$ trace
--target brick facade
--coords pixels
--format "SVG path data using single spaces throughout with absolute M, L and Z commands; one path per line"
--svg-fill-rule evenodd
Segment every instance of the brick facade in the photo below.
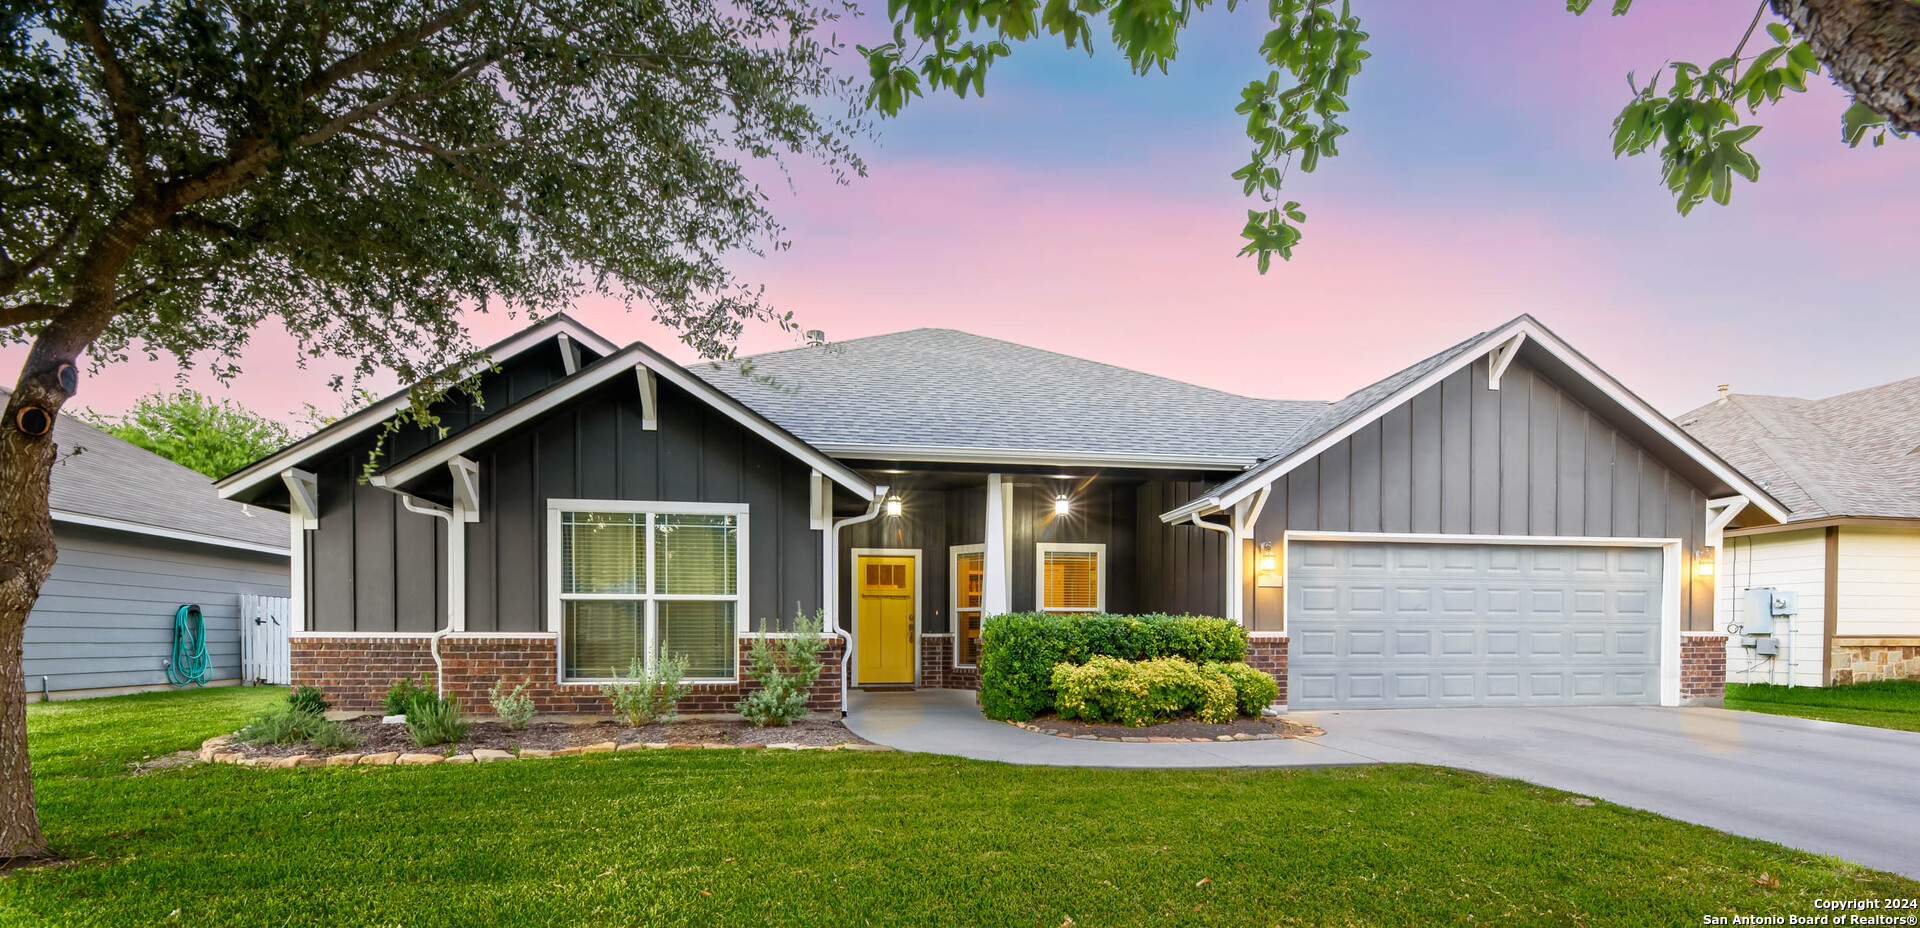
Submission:
M 447 692 L 472 714 L 491 714 L 487 690 L 503 679 L 509 687 L 525 681 L 540 713 L 604 715 L 613 711 L 596 684 L 557 684 L 557 640 L 550 636 L 449 636 L 441 640 L 440 648 Z M 320 687 L 337 709 L 377 712 L 388 687 L 400 677 L 433 677 L 435 668 L 429 637 L 338 637 L 294 634 L 291 641 L 292 684 Z M 699 684 L 678 704 L 679 711 L 690 714 L 731 713 L 742 694 L 758 687 L 743 675 L 740 683 Z M 817 712 L 840 708 L 840 674 L 844 643 L 835 637 L 822 652 L 823 669 L 807 705 Z M 742 669 L 753 639 L 742 637 L 739 642 Z
M 919 687 L 929 689 L 954 689 L 977 690 L 979 686 L 979 671 L 975 668 L 954 667 L 953 662 L 954 638 L 950 635 L 926 635 L 921 638 L 921 662 Z
M 1879 680 L 1902 679 L 1920 679 L 1920 638 L 1905 637 L 1901 638 L 1837 638 L 1831 645 L 1831 665 L 1830 685 L 1842 685 Z
M 1724 699 L 1726 679 L 1726 649 L 1727 639 L 1726 635 L 1688 634 L 1681 637 L 1680 696 L 1683 704 L 1696 703 L 1716 703 Z
M 1289 638 L 1283 635 L 1257 634 L 1249 637 L 1245 662 L 1250 666 L 1266 672 L 1274 677 L 1279 686 L 1279 693 L 1275 704 L 1286 705 L 1288 696 L 1288 670 Z

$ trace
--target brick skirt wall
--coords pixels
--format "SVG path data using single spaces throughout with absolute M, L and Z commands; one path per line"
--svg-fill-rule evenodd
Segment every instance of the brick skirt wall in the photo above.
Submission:
M 1904 637 L 1900 638 L 1839 638 L 1832 642 L 1830 686 L 1890 679 L 1920 679 L 1920 638 Z
M 1276 704 L 1286 705 L 1288 694 L 1288 668 L 1289 640 L 1286 636 L 1254 635 L 1249 638 L 1246 659 L 1248 665 L 1272 675 L 1280 686 Z
M 935 688 L 977 690 L 979 686 L 979 672 L 977 668 L 954 667 L 953 662 L 954 638 L 950 635 L 926 635 L 921 638 L 921 664 L 919 687 L 924 688 Z
M 524 681 L 540 713 L 611 714 L 612 708 L 595 684 L 562 684 L 557 682 L 557 639 L 550 636 L 450 636 L 441 640 L 440 649 L 447 693 L 472 714 L 491 714 L 487 691 L 497 682 L 504 681 L 506 690 Z M 434 679 L 435 666 L 428 637 L 344 637 L 294 635 L 291 639 L 290 655 L 293 686 L 318 686 L 337 709 L 377 712 L 389 685 L 403 677 Z M 743 694 L 759 687 L 743 673 L 740 683 L 698 684 L 677 706 L 682 713 L 730 713 Z M 844 643 L 835 637 L 822 652 L 823 669 L 814 686 L 807 706 L 817 712 L 839 709 L 840 675 Z M 744 669 L 752 637 L 739 639 L 740 665 Z
M 1716 702 L 1724 698 L 1726 679 L 1726 635 L 1688 634 L 1681 637 L 1681 680 L 1680 695 L 1682 702 Z

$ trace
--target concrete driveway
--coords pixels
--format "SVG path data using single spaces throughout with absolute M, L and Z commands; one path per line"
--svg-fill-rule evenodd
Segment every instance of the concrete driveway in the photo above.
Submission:
M 1119 767 L 1302 767 L 1380 763 L 1422 763 L 1468 769 L 1591 796 L 1737 834 L 1839 857 L 1920 879 L 1920 734 L 1724 710 L 1651 708 L 1379 710 L 1288 714 L 1326 729 L 1327 735 L 1311 740 L 1193 744 L 1124 744 L 1076 741 L 1037 734 L 981 718 L 969 691 L 923 691 L 915 693 L 855 694 L 848 726 L 866 739 L 907 750 L 1024 764 Z

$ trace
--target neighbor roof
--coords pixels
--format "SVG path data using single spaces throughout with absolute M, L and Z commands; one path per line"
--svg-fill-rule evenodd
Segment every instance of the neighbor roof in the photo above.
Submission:
M 755 356 L 742 366 L 705 364 L 693 368 L 697 374 L 810 443 L 837 457 L 950 461 L 1068 463 L 1238 469 L 1256 461 L 1279 437 L 1293 432 L 1327 406 L 1324 402 L 1262 399 L 1238 395 L 1128 369 L 950 329 L 925 328 Z
M 1920 518 L 1920 376 L 1818 400 L 1766 395 L 1732 394 L 1680 416 L 1680 424 L 1791 507 L 1791 521 L 1840 517 Z
M 57 417 L 53 437 L 61 452 L 51 471 L 50 506 L 54 520 L 217 545 L 286 554 L 290 543 L 286 515 L 219 498 L 209 477 L 109 434 L 64 413 Z M 0 403 L 12 392 L 0 387 Z

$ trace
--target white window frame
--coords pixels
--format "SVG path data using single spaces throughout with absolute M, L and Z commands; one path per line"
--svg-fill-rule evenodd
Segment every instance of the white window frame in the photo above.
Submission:
M 1103 543 L 1036 543 L 1035 606 L 1037 612 L 1085 612 L 1085 609 L 1069 607 L 1048 607 L 1045 603 L 1046 586 L 1045 575 L 1046 555 L 1051 552 L 1070 553 L 1093 553 L 1097 554 L 1096 567 L 1098 580 L 1096 591 L 1096 605 L 1092 611 L 1105 613 L 1105 589 L 1107 585 L 1107 545 Z
M 567 678 L 565 671 L 564 603 L 570 601 L 618 601 L 643 603 L 644 655 L 649 662 L 655 657 L 658 621 L 657 603 L 665 601 L 734 601 L 736 629 L 733 638 L 733 676 L 688 678 L 692 683 L 737 683 L 739 678 L 738 638 L 749 631 L 749 508 L 748 504 L 580 499 L 549 499 L 547 516 L 548 604 L 548 630 L 556 636 L 556 682 L 565 685 L 595 685 L 612 680 L 606 677 Z M 562 593 L 561 515 L 566 512 L 646 514 L 645 593 Z M 736 592 L 730 596 L 653 593 L 655 560 L 653 552 L 655 517 L 659 515 L 727 515 L 736 516 Z
M 965 637 L 965 630 L 960 627 L 959 583 L 960 575 L 958 564 L 960 557 L 967 554 L 980 554 L 983 561 L 982 567 L 984 575 L 985 544 L 970 544 L 949 547 L 949 614 L 953 639 L 953 666 L 957 668 L 977 668 L 977 664 L 961 663 L 961 645 Z M 984 589 L 979 609 L 981 613 L 983 626 L 986 615 Z

